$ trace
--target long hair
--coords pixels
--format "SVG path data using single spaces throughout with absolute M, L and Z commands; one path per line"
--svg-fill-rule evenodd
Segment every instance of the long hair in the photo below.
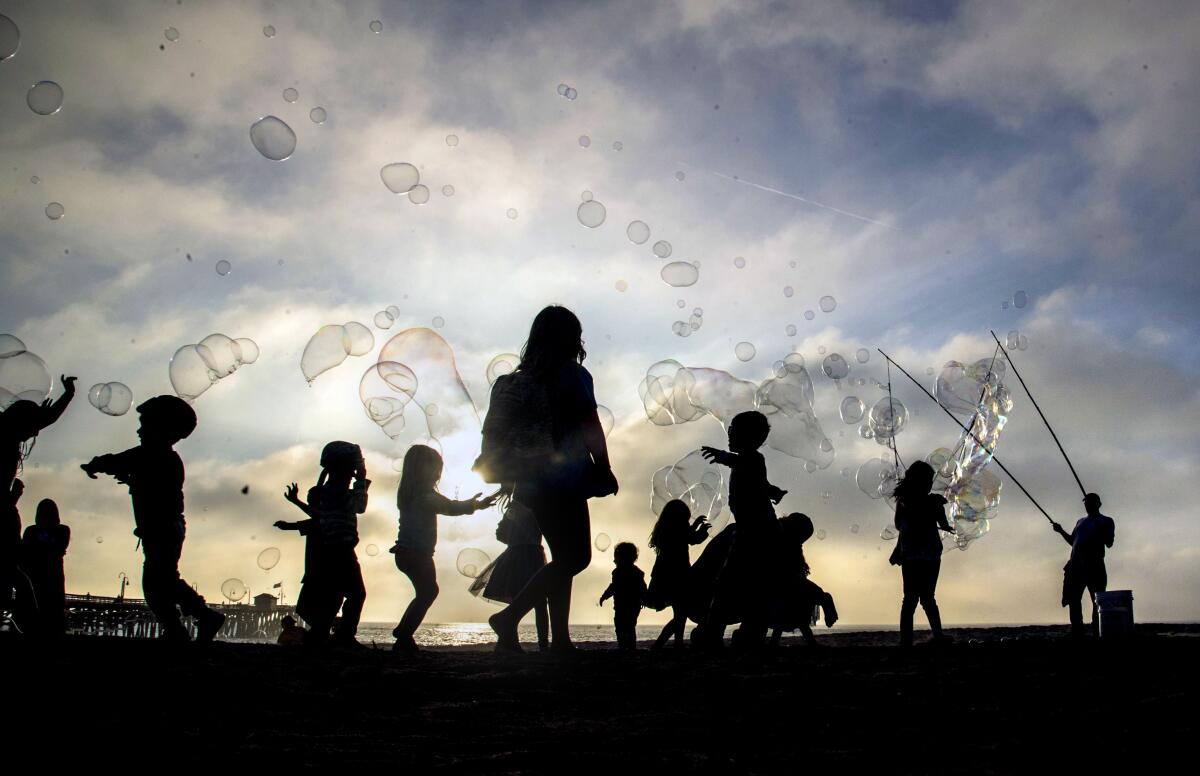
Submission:
M 913 498 L 918 498 L 928 493 L 935 476 L 935 472 L 932 466 L 926 462 L 918 460 L 911 464 L 893 490 L 893 495 L 898 501 Z
M 582 363 L 586 355 L 582 340 L 582 326 L 576 315 L 568 309 L 559 305 L 551 305 L 542 309 L 533 320 L 528 338 L 522 349 L 519 370 L 542 373 L 562 364 L 571 362 Z
M 44 528 L 49 528 L 60 525 L 61 522 L 58 505 L 51 499 L 47 498 L 40 501 L 37 506 L 36 510 L 35 525 Z
M 419 494 L 436 488 L 442 474 L 443 462 L 441 455 L 434 449 L 428 446 L 418 444 L 411 447 L 404 456 L 397 500 L 397 505 L 401 513 L 405 512 L 409 506 Z
M 691 514 L 686 503 L 678 499 L 673 499 L 664 506 L 649 537 L 648 546 L 654 549 L 657 555 L 665 544 L 668 545 L 682 536 L 687 527 Z

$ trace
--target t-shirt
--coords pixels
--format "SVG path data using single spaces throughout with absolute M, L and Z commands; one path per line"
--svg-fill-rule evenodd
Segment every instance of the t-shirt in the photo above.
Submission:
M 1086 516 L 1078 520 L 1072 533 L 1072 548 L 1070 557 L 1071 563 L 1092 563 L 1104 561 L 1105 547 L 1113 545 L 1115 538 L 1115 523 L 1113 519 L 1101 514 Z
M 901 499 L 897 503 L 895 515 L 895 525 L 899 533 L 896 554 L 900 562 L 916 560 L 936 560 L 942 555 L 942 544 L 938 526 L 946 524 L 945 508 L 946 500 L 941 495 L 929 493 L 910 499 Z
M 322 546 L 334 548 L 356 547 L 359 540 L 357 529 L 357 516 L 366 510 L 370 480 L 358 478 L 350 489 L 336 488 L 329 484 L 315 486 L 308 491 L 308 503 L 316 521 L 316 533 Z
M 761 529 L 767 527 L 775 521 L 774 508 L 770 498 L 773 487 L 768 481 L 765 460 L 762 454 L 757 451 L 736 454 L 736 459 L 731 467 L 729 486 L 729 506 L 739 525 L 745 530 Z
M 147 534 L 168 526 L 176 527 L 184 523 L 184 499 L 183 488 L 185 477 L 184 465 L 179 455 L 172 448 L 152 448 L 138 446 L 117 454 L 102 455 L 94 459 L 94 471 L 112 475 L 129 487 L 135 523 L 135 535 L 145 538 Z
M 646 586 L 644 572 L 635 565 L 623 566 L 617 565 L 612 572 L 612 580 L 604 595 L 611 595 L 614 601 L 614 608 L 617 613 L 628 613 L 635 612 L 641 609 L 646 590 Z
M 398 495 L 399 522 L 396 546 L 398 548 L 432 555 L 436 547 L 437 537 L 437 515 L 453 516 L 471 514 L 476 509 L 474 500 L 455 501 L 431 489 L 416 496 L 407 508 L 400 504 Z

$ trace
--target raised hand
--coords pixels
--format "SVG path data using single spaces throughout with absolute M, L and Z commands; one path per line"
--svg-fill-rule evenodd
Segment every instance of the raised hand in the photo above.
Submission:
M 75 389 L 75 382 L 78 378 L 75 376 L 60 375 L 60 381 L 65 392 L 74 393 Z
M 94 480 L 98 478 L 93 468 L 93 462 L 89 462 L 81 465 L 80 464 L 80 468 L 86 473 L 88 477 Z
M 298 484 L 294 482 L 287 486 L 284 494 L 287 501 L 294 503 L 298 500 Z

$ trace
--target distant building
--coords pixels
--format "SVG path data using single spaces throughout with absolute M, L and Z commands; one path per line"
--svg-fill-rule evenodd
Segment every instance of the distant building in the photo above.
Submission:
M 277 599 L 274 595 L 267 593 L 262 593 L 253 597 L 254 607 L 260 609 L 271 609 L 275 607 L 277 603 Z

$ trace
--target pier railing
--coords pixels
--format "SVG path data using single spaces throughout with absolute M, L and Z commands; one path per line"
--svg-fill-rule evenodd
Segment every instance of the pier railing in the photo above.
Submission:
M 162 630 L 144 599 L 120 598 L 90 595 L 68 594 L 66 598 L 68 632 L 81 634 L 140 638 L 157 638 Z M 280 634 L 282 617 L 295 613 L 292 606 L 262 606 L 247 604 L 209 604 L 226 615 L 226 621 L 217 637 L 226 639 L 273 640 Z M 190 618 L 184 618 L 184 623 L 194 637 L 196 628 Z

